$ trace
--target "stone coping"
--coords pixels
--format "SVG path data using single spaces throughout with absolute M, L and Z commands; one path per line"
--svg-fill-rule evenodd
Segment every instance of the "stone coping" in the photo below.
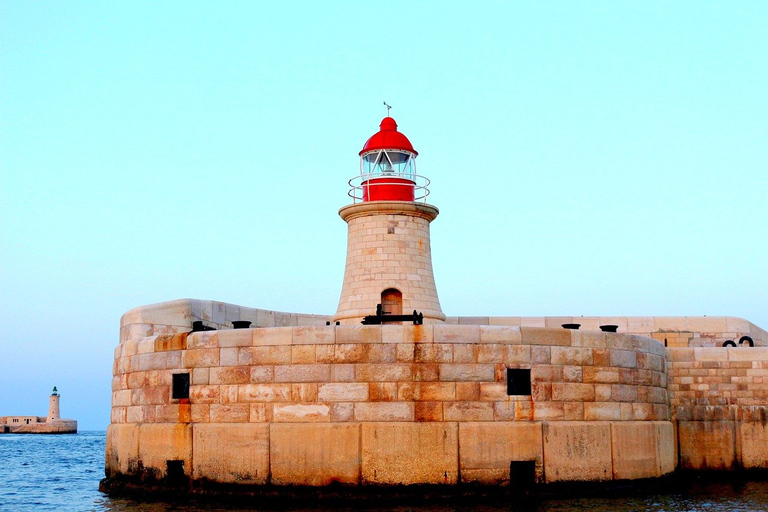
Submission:
M 436 218 L 440 211 L 434 206 L 424 203 L 419 203 L 395 201 L 370 201 L 345 206 L 339 210 L 339 214 L 344 221 L 348 222 L 353 219 L 364 216 L 385 214 L 392 215 L 405 215 L 423 218 L 430 222 Z

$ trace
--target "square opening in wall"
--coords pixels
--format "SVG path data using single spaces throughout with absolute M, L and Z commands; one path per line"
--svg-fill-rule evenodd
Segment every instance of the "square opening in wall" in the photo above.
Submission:
M 185 399 L 189 398 L 190 375 L 191 374 L 187 373 L 172 374 L 172 399 Z
M 166 478 L 168 482 L 173 483 L 180 483 L 185 480 L 184 465 L 184 460 L 166 460 Z
M 535 465 L 534 459 L 529 461 L 511 461 L 510 466 L 510 486 L 513 490 L 522 491 L 530 490 L 536 482 Z
M 515 369 L 507 368 L 507 394 L 511 396 L 520 395 L 531 395 L 531 369 Z

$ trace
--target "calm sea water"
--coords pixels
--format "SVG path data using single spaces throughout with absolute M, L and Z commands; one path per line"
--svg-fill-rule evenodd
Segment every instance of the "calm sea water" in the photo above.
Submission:
M 99 480 L 103 478 L 105 432 L 83 432 L 76 435 L 0 435 L 0 511 L 37 511 L 182 512 L 220 512 L 234 508 L 207 504 L 144 502 L 125 499 L 112 499 L 98 491 Z M 572 512 L 588 510 L 592 512 L 669 511 L 691 512 L 706 511 L 730 512 L 768 511 L 768 481 L 749 481 L 737 483 L 686 484 L 684 489 L 639 495 L 593 498 L 543 499 L 533 504 L 480 502 L 457 505 L 403 505 L 385 508 L 372 506 L 366 509 L 372 511 L 382 510 L 430 512 L 515 512 Z M 239 511 L 264 509 L 239 507 Z M 336 507 L 333 511 L 340 512 L 346 509 Z M 313 510 L 304 507 L 296 510 Z

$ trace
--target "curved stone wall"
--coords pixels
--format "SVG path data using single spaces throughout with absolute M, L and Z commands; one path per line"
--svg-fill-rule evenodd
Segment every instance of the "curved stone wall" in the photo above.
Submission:
M 124 340 L 115 351 L 112 421 L 108 434 L 107 472 L 110 477 L 162 478 L 180 464 L 188 478 L 225 483 L 323 485 L 334 481 L 349 484 L 391 484 L 479 482 L 493 484 L 510 483 L 510 462 L 532 461 L 538 481 L 626 479 L 658 476 L 674 470 L 674 433 L 669 418 L 664 347 L 653 339 L 621 334 L 518 327 L 437 324 L 423 325 L 285 327 L 212 331 Z M 531 395 L 507 396 L 507 370 L 530 370 Z M 189 399 L 172 399 L 173 374 L 189 373 Z

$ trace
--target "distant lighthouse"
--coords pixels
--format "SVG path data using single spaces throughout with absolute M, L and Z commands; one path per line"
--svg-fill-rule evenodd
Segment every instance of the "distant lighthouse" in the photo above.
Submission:
M 54 386 L 49 402 L 49 410 L 48 415 L 46 421 L 49 422 L 60 420 L 60 396 L 58 393 L 57 388 L 58 387 Z
M 429 181 L 416 173 L 415 160 L 418 154 L 406 136 L 398 130 L 394 118 L 385 117 L 380 124 L 380 130 L 368 139 L 360 153 L 360 174 L 349 181 L 353 204 L 340 208 L 339 215 L 348 223 L 348 240 L 345 273 L 340 300 L 334 320 L 344 324 L 359 324 L 367 315 L 403 315 L 416 311 L 422 314 L 425 323 L 441 322 L 446 319 L 439 304 L 432 267 L 430 241 L 430 222 L 436 218 L 439 212 L 437 208 L 426 203 Z

